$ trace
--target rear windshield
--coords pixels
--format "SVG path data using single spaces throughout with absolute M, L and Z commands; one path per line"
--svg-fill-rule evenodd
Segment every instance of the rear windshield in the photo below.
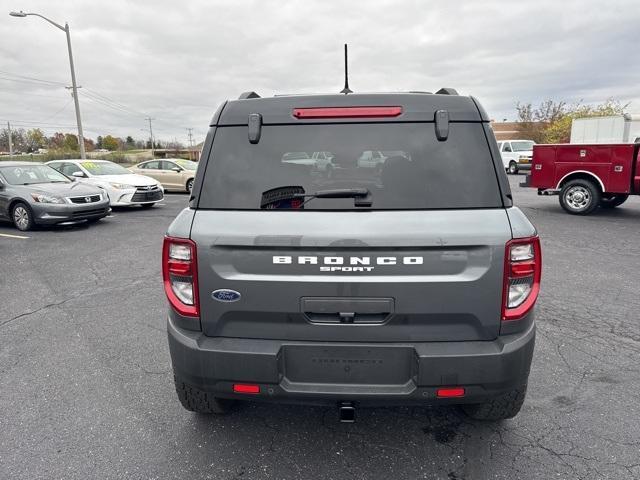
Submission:
M 256 210 L 267 209 L 343 210 L 433 209 L 494 208 L 502 206 L 498 182 L 481 123 L 451 123 L 448 140 L 437 141 L 433 123 L 376 123 L 372 124 L 340 124 L 263 126 L 259 143 L 250 144 L 247 126 L 218 127 L 200 196 L 199 208 Z M 314 198 L 309 196 L 322 191 L 337 190 L 369 191 L 368 202 L 358 205 L 355 198 Z

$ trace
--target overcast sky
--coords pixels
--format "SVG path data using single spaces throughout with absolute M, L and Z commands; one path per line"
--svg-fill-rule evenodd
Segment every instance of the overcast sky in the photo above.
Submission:
M 73 103 L 64 85 L 71 84 L 64 33 L 36 17 L 14 18 L 7 15 L 11 9 L 40 13 L 59 23 L 69 22 L 78 82 L 82 87 L 80 98 L 85 137 L 110 134 L 143 138 L 146 114 L 154 118 L 154 133 L 158 139 L 187 142 L 187 127 L 193 127 L 197 143 L 203 139 L 211 116 L 221 102 L 249 89 L 267 97 L 276 93 L 339 92 L 343 81 L 342 43 L 350 44 L 350 86 L 355 92 L 424 90 L 434 91 L 443 86 L 455 87 L 460 93 L 476 95 L 495 120 L 514 119 L 516 101 L 538 103 L 545 98 L 596 103 L 612 96 L 624 103 L 631 102 L 630 112 L 640 112 L 640 65 L 637 61 L 640 38 L 640 11 L 637 0 L 426 1 L 378 0 L 356 1 L 206 1 L 202 0 L 160 1 L 1 0 L 0 23 L 0 122 L 12 121 L 18 127 L 40 126 L 48 133 L 76 130 Z

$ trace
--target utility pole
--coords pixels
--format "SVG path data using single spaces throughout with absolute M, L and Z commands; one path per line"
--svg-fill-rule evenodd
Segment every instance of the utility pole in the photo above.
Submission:
M 152 157 L 155 158 L 155 154 L 154 141 L 152 127 L 152 120 L 154 120 L 150 117 L 147 117 L 146 120 L 148 120 L 149 124 L 149 130 L 150 134 L 151 146 Z
M 12 133 L 11 129 L 10 122 L 7 122 L 8 130 L 8 136 L 9 152 L 10 157 L 13 153 L 12 137 Z
M 70 36 L 70 32 L 68 23 L 65 23 L 64 27 L 42 15 L 35 13 L 16 12 L 14 11 L 9 14 L 14 17 L 24 18 L 31 15 L 39 17 L 46 21 L 57 28 L 65 32 L 66 36 L 68 51 L 71 74 L 73 95 L 75 106 L 75 111 L 77 124 L 79 148 L 82 160 L 86 159 L 83 131 L 78 96 L 72 51 Z
M 192 151 L 193 144 L 192 139 L 192 132 L 193 128 L 187 128 L 188 132 L 189 142 L 189 159 L 192 160 L 193 160 L 192 155 L 193 152 Z

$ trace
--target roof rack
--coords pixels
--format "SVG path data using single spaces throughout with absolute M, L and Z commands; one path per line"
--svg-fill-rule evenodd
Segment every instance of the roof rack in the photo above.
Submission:
M 256 92 L 250 91 L 245 92 L 241 93 L 238 99 L 245 99 L 258 98 L 262 98 Z
M 449 95 L 458 95 L 458 93 L 455 89 L 446 87 L 444 87 L 442 88 L 436 92 L 436 94 Z

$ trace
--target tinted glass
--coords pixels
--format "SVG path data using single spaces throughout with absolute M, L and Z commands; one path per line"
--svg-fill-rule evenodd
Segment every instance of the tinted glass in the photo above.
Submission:
M 18 166 L 0 167 L 0 171 L 8 183 L 14 185 L 26 185 L 48 183 L 70 183 L 71 181 L 66 177 L 54 169 L 46 165 L 30 165 L 26 166 Z
M 371 207 L 354 207 L 354 198 L 313 198 L 301 205 L 300 201 L 279 202 L 269 208 L 302 208 L 309 210 L 492 208 L 502 206 L 498 184 L 487 141 L 481 123 L 451 123 L 448 141 L 437 141 L 432 123 L 342 124 L 264 126 L 259 144 L 249 144 L 246 127 L 218 127 L 200 196 L 199 208 L 260 210 L 264 192 L 280 187 L 298 187 L 284 192 L 311 194 L 320 190 L 358 188 L 366 188 L 371 192 Z M 331 152 L 332 160 L 319 163 L 300 152 Z M 360 159 L 373 151 L 389 153 L 378 155 L 374 162 L 364 162 Z
M 147 169 L 152 169 L 156 170 L 160 168 L 159 167 L 160 162 L 158 161 L 151 161 L 141 165 L 140 168 Z

